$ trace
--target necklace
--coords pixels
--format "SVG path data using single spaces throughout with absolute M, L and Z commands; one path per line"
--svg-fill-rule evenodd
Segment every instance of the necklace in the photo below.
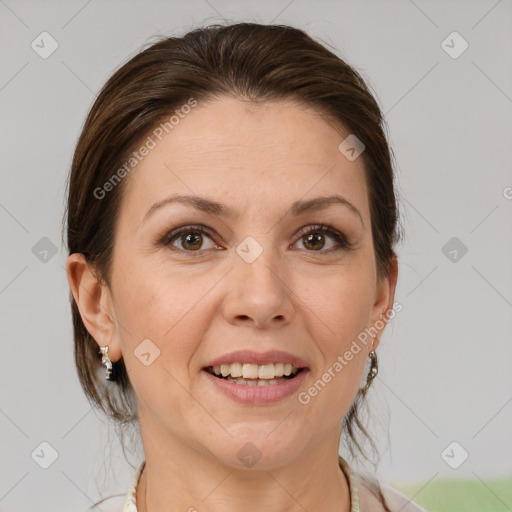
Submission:
M 350 512 L 360 512 L 359 505 L 359 491 L 356 477 L 348 463 L 338 454 L 338 463 L 347 481 L 349 489 Z M 144 460 L 136 486 L 136 491 L 134 497 L 134 509 L 138 512 L 148 512 L 146 498 L 147 483 L 145 469 L 146 463 Z M 140 488 L 141 493 L 140 500 L 137 500 L 136 495 Z M 139 509 L 138 504 L 143 505 L 143 509 Z M 144 480 L 141 479 L 144 474 Z

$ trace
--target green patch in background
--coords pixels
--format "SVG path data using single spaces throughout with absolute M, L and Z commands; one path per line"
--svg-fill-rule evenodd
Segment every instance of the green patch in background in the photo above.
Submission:
M 512 512 L 512 477 L 504 479 L 491 481 L 447 480 L 434 481 L 425 486 L 425 483 L 405 485 L 399 484 L 391 484 L 397 489 L 430 512 Z

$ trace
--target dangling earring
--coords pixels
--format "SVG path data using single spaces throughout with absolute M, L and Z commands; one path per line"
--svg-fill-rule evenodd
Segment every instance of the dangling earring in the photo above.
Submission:
M 369 389 L 374 379 L 378 373 L 378 361 L 376 352 L 373 349 L 369 354 L 369 356 L 371 361 L 371 365 L 369 373 L 368 373 L 366 386 L 362 390 L 362 395 L 365 396 Z
M 100 347 L 100 351 L 98 352 L 102 354 L 102 361 L 101 361 L 106 367 L 106 380 L 113 381 L 114 379 L 113 374 L 112 376 L 113 365 L 111 360 L 110 360 L 108 352 L 109 352 L 109 348 L 110 347 L 106 346 L 104 347 Z

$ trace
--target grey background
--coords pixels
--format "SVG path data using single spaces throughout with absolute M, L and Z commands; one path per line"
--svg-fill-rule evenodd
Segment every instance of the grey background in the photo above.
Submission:
M 404 307 L 385 332 L 380 350 L 380 373 L 370 402 L 380 426 L 373 428 L 382 452 L 379 476 L 391 482 L 431 482 L 444 478 L 464 478 L 482 482 L 482 493 L 491 493 L 484 482 L 512 474 L 512 386 L 511 367 L 512 286 L 511 269 L 512 243 L 512 1 L 284 1 L 237 2 L 220 0 L 183 2 L 73 1 L 35 2 L 0 0 L 0 52 L 1 163 L 0 218 L 3 251 L 0 269 L 1 342 L 0 373 L 0 511 L 82 511 L 102 494 L 125 493 L 142 454 L 136 443 L 126 463 L 113 430 L 92 412 L 79 386 L 73 363 L 72 333 L 65 268 L 66 252 L 61 243 L 60 225 L 64 207 L 64 185 L 78 133 L 97 92 L 113 71 L 154 35 L 181 33 L 207 23 L 243 20 L 297 25 L 331 46 L 366 77 L 385 113 L 395 156 L 406 242 L 399 247 L 400 269 L 396 298 Z M 60 46 L 45 60 L 30 47 L 43 30 L 49 32 Z M 455 440 L 470 456 L 457 470 L 449 466 L 440 453 Z M 455 30 L 470 44 L 458 58 L 449 57 L 441 43 Z M 468 251 L 454 263 L 445 254 L 454 247 L 443 249 L 454 236 Z M 50 461 L 52 449 L 39 443 L 48 442 L 59 456 L 46 470 L 39 465 Z M 55 245 L 55 254 L 40 252 L 51 245 Z M 460 42 L 448 42 L 457 51 Z M 460 457 L 460 447 L 451 456 Z

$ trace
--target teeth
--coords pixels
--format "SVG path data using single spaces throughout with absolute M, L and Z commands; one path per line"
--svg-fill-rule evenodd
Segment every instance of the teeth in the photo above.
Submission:
M 260 376 L 259 375 L 258 365 L 252 364 L 243 364 L 243 369 L 242 371 L 244 380 L 245 379 L 256 379 Z
M 275 375 L 274 364 L 267 364 L 265 365 L 260 365 L 259 368 L 258 378 L 261 379 L 270 379 L 274 378 Z
M 298 372 L 298 368 L 289 363 L 273 363 L 261 365 L 237 362 L 237 363 L 219 365 L 213 367 L 213 373 L 219 376 L 226 377 L 249 379 L 254 379 L 254 383 L 248 385 L 266 385 L 267 382 L 259 383 L 263 381 L 269 381 L 280 377 L 294 375 Z M 257 384 L 256 379 L 261 379 Z
M 266 380 L 255 380 L 257 379 L 249 380 L 245 380 L 241 378 L 234 379 L 228 376 L 226 380 L 234 382 L 237 384 L 251 386 L 257 386 L 257 387 L 274 385 L 275 384 L 279 384 L 287 379 L 282 378 Z
M 236 378 L 237 377 L 242 377 L 243 373 L 243 368 L 242 364 L 238 363 L 234 363 L 230 365 L 230 370 L 229 372 L 231 376 L 232 377 Z

